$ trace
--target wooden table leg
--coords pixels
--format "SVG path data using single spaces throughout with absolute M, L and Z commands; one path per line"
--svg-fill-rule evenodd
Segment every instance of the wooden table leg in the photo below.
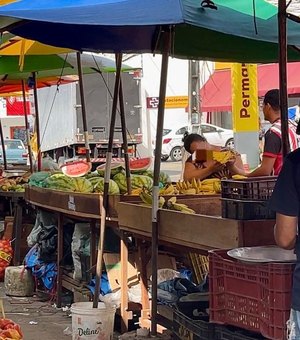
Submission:
M 121 316 L 121 332 L 127 332 L 128 330 L 128 248 L 126 236 L 125 232 L 121 231 L 121 243 L 120 247 L 121 257 L 121 304 L 120 308 Z
M 62 268 L 61 263 L 63 256 L 63 215 L 60 213 L 58 213 L 58 222 L 57 226 L 58 230 L 57 251 L 57 307 L 59 308 L 61 307 L 62 293 Z
M 21 204 L 18 200 L 15 205 L 14 212 L 14 249 L 13 262 L 15 266 L 21 265 L 20 264 L 20 252 L 22 229 L 22 206 Z
M 146 268 L 147 264 L 146 253 L 146 247 L 141 240 L 138 240 L 138 257 L 140 272 L 141 295 L 141 299 L 143 310 L 149 310 L 150 306 L 148 291 L 147 273 Z
M 90 262 L 91 278 L 93 275 L 91 274 L 95 272 L 94 267 L 96 263 L 97 254 L 96 253 L 96 240 L 97 236 L 96 229 L 96 222 L 93 218 L 90 222 Z

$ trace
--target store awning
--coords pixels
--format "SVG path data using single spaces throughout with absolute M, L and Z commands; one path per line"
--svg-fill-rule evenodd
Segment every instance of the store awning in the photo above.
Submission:
M 208 80 L 200 90 L 201 106 L 201 112 L 210 112 L 231 111 L 231 73 L 230 68 L 226 70 L 218 70 L 213 73 Z M 273 88 L 279 88 L 279 73 L 278 64 L 258 65 L 258 96 L 261 97 L 269 90 Z M 296 62 L 287 64 L 287 77 L 288 81 L 287 88 L 288 95 L 300 95 L 300 80 L 299 76 L 300 72 L 300 62 Z

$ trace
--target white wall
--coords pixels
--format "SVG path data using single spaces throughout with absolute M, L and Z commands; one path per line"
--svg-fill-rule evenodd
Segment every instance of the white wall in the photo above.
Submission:
M 7 116 L 6 115 L 6 102 L 5 98 L 1 98 L 0 96 L 0 118 L 3 117 Z

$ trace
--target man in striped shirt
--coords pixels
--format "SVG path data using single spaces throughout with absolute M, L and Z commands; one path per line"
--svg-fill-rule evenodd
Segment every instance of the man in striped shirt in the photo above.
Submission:
M 268 131 L 265 134 L 264 151 L 263 149 L 262 161 L 259 167 L 250 173 L 243 174 L 248 177 L 253 177 L 275 175 L 279 174 L 283 164 L 282 152 L 281 129 L 280 109 L 279 98 L 279 89 L 272 89 L 265 94 L 263 102 L 263 108 L 264 118 L 272 124 Z M 288 128 L 290 147 L 290 152 L 298 148 L 298 137 L 296 133 L 297 125 L 289 119 Z M 242 174 L 238 169 L 231 169 L 232 172 Z

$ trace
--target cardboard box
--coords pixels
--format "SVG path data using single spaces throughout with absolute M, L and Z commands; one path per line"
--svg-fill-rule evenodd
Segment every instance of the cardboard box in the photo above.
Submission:
M 120 254 L 114 253 L 105 253 L 103 256 L 106 269 L 109 281 L 112 291 L 121 288 L 121 267 Z M 128 269 L 127 273 L 128 277 L 128 286 L 130 287 L 139 283 L 138 274 L 136 267 L 135 258 L 135 254 L 129 254 Z
M 163 254 L 158 254 L 158 265 L 157 263 L 158 269 L 163 269 L 167 268 L 175 270 L 177 269 L 176 266 L 176 262 L 175 258 L 169 255 Z M 151 258 L 148 263 L 146 268 L 147 272 L 147 277 L 149 281 L 151 274 L 151 268 L 152 264 L 151 263 Z

